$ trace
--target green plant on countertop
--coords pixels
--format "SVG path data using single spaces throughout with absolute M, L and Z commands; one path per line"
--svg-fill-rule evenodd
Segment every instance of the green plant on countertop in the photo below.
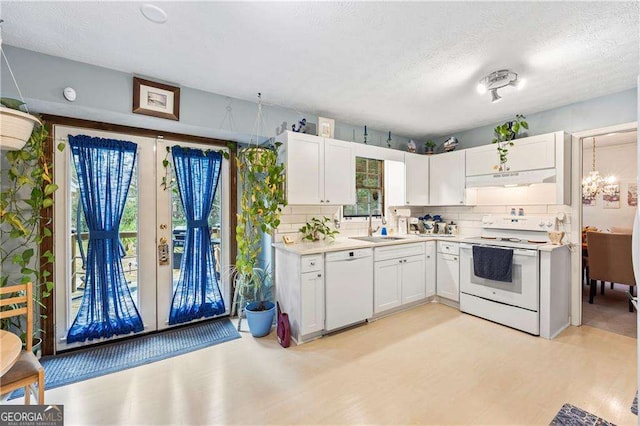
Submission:
M 51 250 L 41 251 L 41 245 L 44 240 L 53 236 L 49 226 L 53 218 L 43 215 L 54 203 L 54 194 L 59 187 L 53 182 L 52 162 L 47 156 L 46 147 L 49 136 L 44 124 L 35 126 L 29 139 L 21 150 L 6 151 L 1 174 L 2 186 L 0 192 L 0 287 L 32 282 L 34 301 L 41 320 L 45 318 L 43 299 L 51 295 L 54 285 L 51 274 L 45 267 L 54 262 L 54 256 Z M 22 341 L 27 341 L 25 317 L 13 317 L 0 320 L 0 328 L 21 331 Z M 0 103 L 8 108 L 19 110 L 23 103 L 14 99 L 2 98 Z M 35 323 L 33 340 L 43 331 Z M 66 144 L 60 143 L 57 147 L 60 151 L 64 150 Z M 9 294 L 4 297 L 13 297 Z
M 506 171 L 509 169 L 506 165 L 508 153 L 508 147 L 514 146 L 514 140 L 518 137 L 521 129 L 529 129 L 528 124 L 525 120 L 525 116 L 521 114 L 516 114 L 515 120 L 508 121 L 494 128 L 495 136 L 491 143 L 498 145 L 497 149 L 500 164 L 493 167 L 501 171 Z
M 330 219 L 325 216 L 322 220 L 314 217 L 302 227 L 298 231 L 303 234 L 302 241 L 312 241 L 312 242 L 320 240 L 320 235 L 323 235 L 323 239 L 329 238 L 334 240 L 335 235 L 339 234 L 339 230 L 333 230 L 327 225 L 330 223 Z
M 271 270 L 258 268 L 258 259 L 262 249 L 262 234 L 270 233 L 279 226 L 282 209 L 286 204 L 284 189 L 285 175 L 285 165 L 278 162 L 279 142 L 272 146 L 253 146 L 241 149 L 236 157 L 241 194 L 237 219 L 236 233 L 237 249 L 236 263 L 233 269 L 235 276 L 235 287 L 233 308 L 241 314 L 240 308 L 253 301 L 261 301 L 270 294 Z

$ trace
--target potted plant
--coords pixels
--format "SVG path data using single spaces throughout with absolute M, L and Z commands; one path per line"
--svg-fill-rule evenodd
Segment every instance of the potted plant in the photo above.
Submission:
M 497 144 L 497 150 L 499 158 L 499 165 L 493 167 L 500 171 L 508 171 L 509 169 L 506 164 L 507 163 L 508 147 L 514 146 L 514 140 L 518 137 L 521 129 L 528 129 L 528 124 L 525 120 L 525 115 L 517 114 L 514 120 L 508 121 L 494 128 L 495 137 L 492 141 L 493 144 Z
M 427 140 L 427 141 L 425 144 L 425 153 L 428 155 L 433 155 L 435 151 L 436 145 L 437 147 L 436 143 L 431 140 Z
M 237 163 L 241 193 L 239 211 L 237 218 L 236 235 L 238 250 L 234 271 L 235 281 L 234 306 L 237 306 L 240 323 L 243 311 L 247 317 L 251 334 L 257 338 L 269 334 L 275 313 L 275 306 L 271 299 L 271 270 L 258 268 L 258 258 L 261 252 L 262 237 L 264 233 L 270 233 L 279 226 L 282 207 L 286 205 L 284 194 L 285 169 L 283 164 L 278 162 L 278 150 L 281 143 L 273 146 L 253 146 L 239 150 Z
M 22 149 L 30 138 L 36 125 L 41 126 L 40 120 L 35 116 L 21 110 L 25 103 L 16 99 L 6 98 L 0 98 L 0 149 L 14 150 L 18 150 Z
M 48 225 L 52 219 L 42 215 L 43 210 L 53 206 L 53 196 L 58 187 L 52 180 L 51 161 L 47 158 L 45 150 L 48 133 L 44 125 L 37 119 L 37 125 L 33 129 L 27 142 L 21 149 L 8 151 L 4 155 L 3 166 L 0 170 L 2 185 L 0 192 L 0 287 L 32 281 L 34 289 L 35 308 L 40 312 L 39 319 L 47 318 L 42 311 L 43 305 L 42 300 L 50 296 L 54 285 L 50 272 L 45 267 L 54 261 L 53 253 L 49 250 L 41 252 L 41 242 L 52 235 Z M 34 336 L 26 336 L 26 325 L 22 316 L 1 320 L 0 328 L 20 331 L 24 343 L 28 337 L 34 340 L 34 352 L 39 348 L 41 328 L 36 324 L 34 328 Z M 4 101 L 3 105 L 23 105 L 18 100 L 14 104 Z M 57 149 L 64 150 L 64 144 L 59 144 Z
M 337 230 L 333 230 L 327 225 L 330 223 L 330 219 L 325 216 L 322 220 L 314 217 L 302 227 L 298 231 L 303 234 L 302 239 L 303 240 L 314 242 L 320 240 L 320 235 L 322 235 L 322 239 L 331 238 L 329 239 L 334 239 L 336 234 L 340 232 Z

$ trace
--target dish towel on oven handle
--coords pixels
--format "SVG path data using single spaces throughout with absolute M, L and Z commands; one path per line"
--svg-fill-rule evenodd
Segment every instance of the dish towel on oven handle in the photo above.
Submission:
M 478 246 L 473 246 L 473 258 L 474 274 L 478 277 L 490 280 L 511 283 L 513 274 L 513 250 L 492 247 Z

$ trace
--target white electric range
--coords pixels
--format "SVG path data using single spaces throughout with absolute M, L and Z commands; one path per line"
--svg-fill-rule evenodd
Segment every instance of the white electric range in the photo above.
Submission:
M 464 239 L 460 245 L 460 310 L 465 312 L 536 335 L 540 335 L 540 265 L 539 246 L 549 244 L 548 231 L 557 229 L 557 218 L 553 216 L 506 216 L 491 215 L 483 217 L 481 236 Z M 513 251 L 513 257 L 511 283 L 478 277 L 474 274 L 473 246 L 493 247 Z

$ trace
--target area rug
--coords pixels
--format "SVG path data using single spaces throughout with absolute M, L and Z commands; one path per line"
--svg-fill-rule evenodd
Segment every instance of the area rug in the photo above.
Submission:
M 196 324 L 168 330 L 135 338 L 50 357 L 43 357 L 40 361 L 45 370 L 45 388 L 50 389 L 154 362 L 239 338 L 241 336 L 228 318 L 209 320 Z M 8 399 L 18 398 L 24 395 L 23 389 L 17 389 Z
M 550 425 L 568 425 L 577 426 L 577 425 L 584 426 L 615 426 L 615 425 L 593 414 L 567 403 L 563 405 L 560 410 L 551 422 Z
M 636 415 L 638 415 L 638 391 L 635 396 L 634 400 L 631 407 L 631 412 Z

